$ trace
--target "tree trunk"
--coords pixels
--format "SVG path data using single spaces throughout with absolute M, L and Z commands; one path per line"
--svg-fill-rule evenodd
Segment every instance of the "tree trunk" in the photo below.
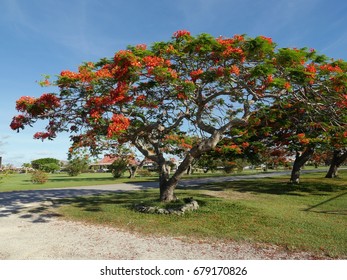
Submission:
M 176 184 L 172 183 L 169 183 L 169 181 L 167 181 L 164 183 L 160 182 L 160 199 L 163 203 L 164 202 L 176 201 L 177 199 L 176 195 L 174 193 L 175 188 L 176 190 L 177 182 Z
M 135 178 L 137 171 L 141 168 L 142 168 L 146 160 L 147 159 L 143 159 L 140 164 L 136 165 L 132 165 L 128 166 L 129 176 L 128 178 L 130 179 Z
M 313 154 L 314 152 L 314 148 L 312 147 L 307 147 L 304 152 L 300 154 L 299 152 L 296 153 L 296 157 L 294 163 L 291 175 L 290 182 L 294 184 L 299 184 L 300 178 L 301 170 L 304 165 L 310 158 Z
M 174 193 L 175 188 L 176 188 L 179 181 L 183 175 L 192 164 L 194 160 L 199 158 L 203 153 L 209 151 L 215 147 L 219 141 L 221 137 L 221 132 L 217 131 L 209 138 L 203 141 L 198 145 L 194 146 L 186 156 L 180 165 L 178 166 L 176 171 L 170 179 L 169 176 L 169 171 L 166 163 L 163 156 L 161 155 L 158 160 L 160 176 L 159 175 L 160 193 L 160 200 L 164 202 L 168 202 L 178 200 Z
M 326 178 L 336 178 L 338 175 L 338 165 L 337 167 L 336 162 L 333 161 L 330 166 L 328 171 L 325 177 Z
M 193 174 L 193 168 L 191 163 L 188 167 L 187 171 L 187 175 L 189 175 Z
M 139 166 L 129 166 L 128 169 L 129 173 L 129 177 L 128 178 L 130 179 L 135 178 L 138 167 Z
M 263 167 L 263 171 L 266 172 L 268 171 L 268 163 L 265 163 L 265 166 Z
M 160 186 L 160 200 L 164 202 L 168 202 L 177 200 L 177 198 L 174 193 L 174 191 L 176 188 L 179 181 L 182 176 L 188 169 L 194 159 L 194 157 L 190 154 L 188 154 L 181 164 L 178 167 L 176 171 L 173 176 L 169 179 L 169 169 L 168 169 L 165 164 L 161 169 L 160 167 L 160 176 L 159 180 Z
M 326 178 L 334 178 L 338 176 L 338 169 L 341 165 L 343 162 L 347 160 L 347 151 L 335 150 L 333 153 L 333 157 L 331 162 L 330 167 L 325 177 Z

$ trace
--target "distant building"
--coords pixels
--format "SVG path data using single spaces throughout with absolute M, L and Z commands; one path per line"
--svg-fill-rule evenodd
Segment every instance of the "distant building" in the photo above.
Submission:
M 104 172 L 108 171 L 110 165 L 116 160 L 120 158 L 119 156 L 113 155 L 105 155 L 100 161 L 90 164 L 90 168 L 100 172 Z M 138 165 L 139 163 L 136 159 L 132 158 L 129 157 L 128 162 L 129 165 Z

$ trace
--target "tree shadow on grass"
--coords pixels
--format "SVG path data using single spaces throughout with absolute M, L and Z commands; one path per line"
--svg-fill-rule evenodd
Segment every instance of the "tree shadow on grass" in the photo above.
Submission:
M 122 190 L 104 190 L 90 187 L 92 188 L 80 189 L 50 189 L 44 190 L 22 191 L 0 192 L 0 219 L 8 217 L 12 215 L 16 215 L 20 218 L 25 219 L 30 222 L 49 222 L 49 218 L 56 217 L 60 215 L 54 212 L 55 208 L 60 207 L 63 202 L 67 203 L 80 200 L 80 204 L 89 204 L 88 211 L 99 211 L 98 205 L 101 203 L 102 195 L 113 193 L 122 193 Z M 118 202 L 114 199 L 109 202 L 116 203 Z
M 92 195 L 101 193 L 101 191 L 91 190 L 69 190 L 53 189 L 51 190 L 21 191 L 5 192 L 0 193 L 0 219 L 8 217 L 12 215 L 17 215 L 18 217 L 34 223 L 39 222 L 48 222 L 50 218 L 56 217 L 59 215 L 54 212 L 54 208 L 58 207 L 57 199 L 68 197 L 73 197 L 79 195 Z
M 103 207 L 107 207 L 109 205 L 116 205 L 122 208 L 129 210 L 136 211 L 136 206 L 142 205 L 147 206 L 159 206 L 166 209 L 171 208 L 177 208 L 185 204 L 183 197 L 177 201 L 169 203 L 161 203 L 159 199 L 159 194 L 155 191 L 142 190 L 140 191 L 135 191 L 123 192 L 112 193 L 94 196 L 78 197 L 71 198 L 61 199 L 56 202 L 61 205 L 65 205 L 69 204 L 88 212 L 103 212 Z M 205 206 L 206 204 L 205 198 L 217 199 L 209 195 L 199 194 L 196 199 L 201 207 Z
M 334 202 L 338 200 L 344 199 L 345 203 L 346 199 L 347 192 L 345 192 L 339 194 L 335 196 L 320 202 L 305 209 L 302 211 L 311 212 L 321 213 L 328 214 L 343 215 L 347 215 L 347 204 L 343 203 L 344 207 L 345 208 L 339 209 L 337 209 L 336 206 L 334 208 Z M 332 201 L 333 203 L 331 206 Z
M 148 200 L 148 191 L 144 190 L 142 191 L 131 191 L 127 192 L 125 191 L 114 193 L 107 193 L 98 195 L 90 196 L 77 197 L 60 199 L 56 202 L 62 205 L 71 204 L 75 206 L 73 207 L 81 208 L 85 211 L 92 212 L 97 212 L 102 211 L 101 206 L 114 205 L 128 206 L 132 205 L 137 202 L 139 202 L 145 199 Z
M 291 184 L 287 182 L 279 181 L 278 178 L 266 178 L 257 180 L 257 179 L 238 181 L 224 182 L 212 183 L 204 185 L 194 186 L 189 186 L 181 187 L 182 189 L 201 190 L 221 191 L 230 190 L 239 192 L 244 193 L 248 192 L 253 194 L 260 193 L 278 195 L 305 196 L 309 194 L 316 195 L 325 195 L 328 193 L 336 192 L 337 191 L 346 190 L 346 186 L 332 184 L 327 182 L 303 182 L 299 184 Z

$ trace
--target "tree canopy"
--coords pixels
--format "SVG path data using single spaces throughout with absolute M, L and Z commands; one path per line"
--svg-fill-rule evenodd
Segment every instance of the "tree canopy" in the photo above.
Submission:
M 342 128 L 346 123 L 347 94 L 346 89 L 347 77 L 346 73 L 347 63 L 341 60 L 330 59 L 312 49 L 304 48 L 278 48 L 271 38 L 260 36 L 253 38 L 243 35 L 215 38 L 208 34 L 192 35 L 187 30 L 181 30 L 174 33 L 171 40 L 153 43 L 149 48 L 145 45 L 128 46 L 126 50 L 120 50 L 111 58 L 103 58 L 95 63 L 90 62 L 84 63 L 75 71 L 63 70 L 55 81 L 44 80 L 43 84 L 52 85 L 59 87 L 59 93 L 46 93 L 38 98 L 24 96 L 17 101 L 16 108 L 21 114 L 12 118 L 11 129 L 18 130 L 33 124 L 38 120 L 48 120 L 46 131 L 37 133 L 33 136 L 38 139 L 54 139 L 59 132 L 68 131 L 71 135 L 72 146 L 70 152 L 82 147 L 89 147 L 94 154 L 111 147 L 128 143 L 145 156 L 158 164 L 160 173 L 160 197 L 164 202 L 175 199 L 174 190 L 180 178 L 192 162 L 206 152 L 214 149 L 223 138 L 232 131 L 234 139 L 248 134 L 256 119 L 255 114 L 263 108 L 278 108 L 281 112 L 293 106 L 302 108 L 313 123 L 316 118 L 329 117 L 329 125 Z M 172 176 L 169 175 L 168 158 L 179 153 L 183 161 Z M 225 151 L 242 150 L 247 143 L 228 143 L 224 145 Z M 301 131 L 294 131 L 292 137 L 300 138 Z M 347 131 L 341 131 L 344 138 Z
M 58 159 L 52 158 L 41 158 L 39 159 L 38 159 L 31 161 L 31 166 L 35 169 L 47 172 L 52 172 L 52 173 L 59 170 L 60 168 L 60 162 Z

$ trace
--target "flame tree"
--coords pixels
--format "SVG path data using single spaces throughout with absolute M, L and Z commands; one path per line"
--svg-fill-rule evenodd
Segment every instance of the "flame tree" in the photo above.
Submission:
M 269 149 L 280 151 L 288 158 L 293 157 L 294 159 L 290 182 L 299 184 L 300 172 L 305 163 L 312 158 L 315 153 L 321 153 L 331 149 L 335 149 L 345 145 L 347 138 L 347 126 L 345 122 L 346 112 L 343 113 L 342 107 L 335 108 L 335 113 L 339 113 L 339 121 L 332 119 L 327 111 L 323 108 L 321 114 L 311 114 L 302 103 L 289 103 L 282 106 L 273 106 L 260 109 L 251 116 L 249 123 L 255 124 L 249 131 L 249 135 L 253 135 L 249 141 L 253 143 L 259 143 Z
M 347 102 L 346 87 L 346 76 L 337 62 L 328 61 L 326 57 L 318 54 L 313 50 L 301 49 L 277 48 L 271 38 L 260 36 L 253 38 L 243 35 L 236 35 L 230 38 L 224 37 L 215 38 L 209 34 L 191 35 L 189 31 L 182 30 L 174 33 L 170 40 L 155 43 L 148 47 L 144 45 L 129 46 L 126 50 L 117 51 L 112 59 L 105 58 L 95 63 L 84 63 L 75 71 L 65 70 L 51 83 L 59 88 L 59 93 L 47 93 L 38 98 L 22 97 L 16 102 L 16 108 L 21 114 L 12 118 L 11 129 L 18 130 L 39 120 L 48 120 L 46 131 L 36 133 L 34 137 L 40 139 L 54 139 L 59 132 L 66 131 L 71 132 L 72 150 L 87 146 L 96 153 L 107 146 L 129 143 L 145 156 L 158 164 L 160 197 L 162 201 L 176 200 L 174 191 L 181 177 L 193 161 L 216 146 L 223 138 L 226 132 L 238 127 L 247 127 L 250 115 L 262 106 L 300 102 L 309 114 L 330 114 L 333 121 L 340 122 L 335 113 L 336 109 L 345 106 Z M 171 156 L 171 150 L 177 151 L 177 146 L 181 151 L 183 160 L 174 173 L 170 175 L 167 163 Z M 187 143 L 184 139 L 194 139 Z

